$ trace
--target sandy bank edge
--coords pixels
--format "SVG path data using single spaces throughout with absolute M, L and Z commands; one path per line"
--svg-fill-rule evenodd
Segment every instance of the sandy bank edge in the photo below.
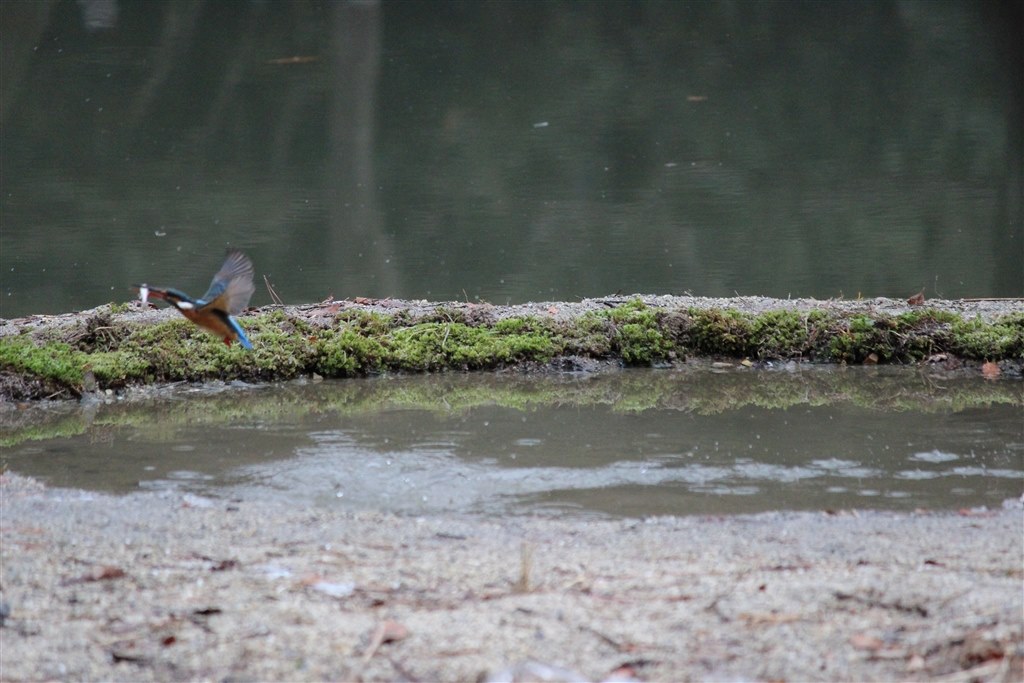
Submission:
M 31 480 L 7 473 L 0 478 L 3 627 L 0 672 L 3 680 L 456 680 L 538 678 L 539 671 L 513 667 L 528 659 L 566 668 L 560 678 L 664 680 L 1019 680 L 1024 672 L 1024 515 L 1019 507 L 972 513 L 779 513 L 753 516 L 612 521 L 445 517 L 412 518 L 244 502 L 211 501 L 173 493 L 117 497 L 45 488 Z M 375 646 L 374 636 L 386 621 L 386 641 Z

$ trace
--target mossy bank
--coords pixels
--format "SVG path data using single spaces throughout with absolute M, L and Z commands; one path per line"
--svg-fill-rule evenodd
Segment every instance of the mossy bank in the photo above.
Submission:
M 1024 304 L 1020 301 L 981 302 L 937 301 L 915 307 L 890 299 L 847 301 L 782 300 L 761 298 L 709 299 L 691 297 L 637 296 L 509 306 L 474 303 L 382 300 L 265 307 L 240 317 L 255 349 L 229 347 L 169 310 L 142 310 L 137 302 L 108 305 L 77 314 L 25 318 L 0 322 L 0 399 L 73 398 L 86 392 L 163 382 L 219 380 L 270 381 L 304 376 L 345 377 L 388 372 L 429 372 L 507 369 L 546 370 L 589 370 L 609 366 L 671 366 L 695 357 L 742 359 L 751 363 L 798 361 L 833 363 L 925 364 L 944 370 L 987 371 L 1019 377 L 1024 359 Z

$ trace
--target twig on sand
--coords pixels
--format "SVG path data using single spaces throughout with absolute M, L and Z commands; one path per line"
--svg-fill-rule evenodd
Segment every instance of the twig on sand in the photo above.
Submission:
M 381 622 L 376 629 L 369 645 L 364 653 L 362 658 L 363 664 L 367 664 L 384 643 L 402 640 L 408 636 L 408 629 L 398 622 L 385 620 Z

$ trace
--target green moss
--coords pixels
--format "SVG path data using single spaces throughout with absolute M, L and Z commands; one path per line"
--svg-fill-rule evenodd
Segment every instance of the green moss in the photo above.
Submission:
M 640 300 L 635 300 L 597 315 L 607 318 L 610 325 L 611 337 L 610 352 L 619 354 L 627 365 L 645 365 L 675 357 L 676 345 L 661 327 L 660 320 L 662 312 L 647 306 Z
M 952 313 L 930 309 L 919 310 L 897 315 L 892 324 L 892 334 L 889 339 L 892 344 L 892 357 L 902 362 L 914 362 L 923 360 L 937 351 L 948 347 L 950 324 L 960 321 L 960 317 Z
M 674 348 L 672 344 L 656 326 L 643 323 L 625 323 L 617 330 L 615 343 L 625 363 L 632 365 L 649 364 L 656 361 L 667 359 L 673 354 Z
M 986 323 L 979 320 L 967 321 L 952 313 L 926 309 L 906 313 L 893 317 L 872 318 L 865 315 L 854 316 L 838 323 L 838 327 L 829 331 L 829 359 L 850 362 L 863 362 L 873 353 L 878 362 L 917 362 L 939 352 L 949 352 L 962 357 L 974 359 L 1024 357 L 1024 325 L 1014 316 L 992 323 Z
M 213 337 L 183 318 L 176 318 L 171 320 L 147 326 L 139 326 L 134 329 L 126 340 L 127 343 L 150 348 L 165 348 L 180 344 L 185 340 L 201 334 Z
M 151 366 L 148 360 L 134 349 L 127 349 L 111 352 L 99 352 L 91 354 L 88 359 L 87 369 L 92 372 L 97 381 L 104 387 L 120 388 L 134 381 L 144 381 L 152 377 L 150 370 Z
M 959 320 L 952 325 L 951 336 L 951 350 L 958 355 L 979 360 L 1009 358 L 1024 359 L 1024 313 L 1015 313 L 1001 318 L 992 324 L 985 323 L 980 320 Z
M 726 309 L 689 309 L 692 322 L 688 345 L 697 353 L 703 355 L 741 357 L 751 355 L 751 343 L 752 323 L 749 316 L 736 310 Z
M 880 346 L 876 338 L 875 323 L 869 316 L 857 315 L 839 322 L 830 337 L 828 349 L 828 357 L 833 360 L 848 362 L 860 362 L 864 360 Z M 886 356 L 883 355 L 878 358 L 883 361 Z
M 388 364 L 396 369 L 422 371 L 445 369 L 474 369 L 491 368 L 514 362 L 530 360 L 546 360 L 552 357 L 557 349 L 553 339 L 541 333 L 504 333 L 494 328 L 472 327 L 462 323 L 442 323 L 428 322 L 393 331 L 390 337 Z M 507 330 L 515 325 L 505 325 Z
M 783 310 L 765 312 L 756 317 L 750 325 L 750 337 L 749 346 L 758 359 L 776 359 L 808 356 L 812 353 L 811 334 L 814 323 L 820 320 L 812 321 L 808 315 L 795 311 Z
M 304 372 L 317 356 L 317 332 L 304 320 L 292 317 L 279 310 L 260 316 L 249 316 L 240 320 L 254 348 L 248 351 L 235 344 L 229 350 L 223 343 L 216 349 L 227 356 L 221 356 L 237 370 L 237 376 L 249 380 L 265 380 L 296 376 Z
M 84 377 L 83 368 L 85 356 L 63 342 L 52 342 L 38 347 L 27 335 L 0 337 L 0 368 L 18 373 L 26 373 L 63 387 L 79 391 Z
M 278 309 L 240 319 L 255 349 L 248 351 L 236 344 L 230 346 L 181 317 L 154 324 L 131 321 L 131 316 L 115 317 L 103 310 L 71 326 L 53 327 L 28 336 L 10 336 L 0 339 L 0 363 L 22 386 L 17 395 L 46 396 L 65 388 L 73 393 L 143 383 L 217 379 L 276 380 L 314 373 L 335 378 L 391 371 L 409 372 L 488 369 L 524 363 L 543 363 L 562 355 L 617 359 L 628 365 L 644 366 L 691 355 L 758 359 L 803 358 L 828 361 L 897 363 L 916 362 L 941 352 L 978 360 L 1024 359 L 1024 313 L 1015 313 L 991 323 L 961 319 L 957 314 L 921 308 L 896 316 L 867 314 L 845 315 L 828 309 L 804 312 L 783 309 L 752 315 L 729 309 L 659 309 L 634 300 L 610 309 L 589 312 L 568 321 L 545 316 L 516 316 L 497 320 L 490 308 L 438 308 L 424 318 L 414 318 L 408 310 L 388 315 L 355 309 L 310 316 Z
M 640 299 L 634 299 L 626 303 L 603 312 L 601 313 L 614 323 L 621 324 L 642 319 L 651 320 L 653 317 L 654 310 L 649 307 Z
M 612 324 L 604 313 L 588 312 L 572 323 L 564 324 L 558 335 L 561 340 L 567 354 L 598 358 L 605 358 L 611 356 L 613 352 Z
M 337 315 L 334 320 L 337 328 L 343 328 L 352 330 L 364 335 L 386 335 L 393 329 L 404 324 L 395 316 L 390 316 L 372 312 L 360 311 L 346 311 Z
M 339 331 L 327 333 L 317 342 L 315 367 L 317 372 L 324 376 L 335 377 L 353 376 L 382 369 L 389 351 L 377 338 L 365 336 L 357 329 L 346 328 Z

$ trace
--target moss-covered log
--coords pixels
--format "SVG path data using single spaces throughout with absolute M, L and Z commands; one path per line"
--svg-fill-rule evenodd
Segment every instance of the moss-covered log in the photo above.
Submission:
M 661 295 L 508 306 L 472 303 L 437 303 L 384 300 L 264 307 L 240 318 L 255 348 L 228 347 L 171 311 L 140 310 L 138 303 L 109 305 L 76 314 L 3 321 L 0 325 L 0 396 L 4 399 L 71 398 L 86 392 L 152 383 L 236 379 L 251 381 L 281 380 L 300 376 L 343 377 L 386 372 L 424 372 L 510 368 L 587 370 L 609 365 L 668 366 L 696 356 L 743 359 L 753 363 L 789 360 L 849 364 L 869 363 L 928 364 L 944 369 L 977 368 L 987 361 L 989 371 L 1019 376 L 1024 362 L 1024 304 L 1020 301 L 934 301 L 919 307 L 888 299 L 845 301 L 782 300 L 761 298 L 709 299 Z

